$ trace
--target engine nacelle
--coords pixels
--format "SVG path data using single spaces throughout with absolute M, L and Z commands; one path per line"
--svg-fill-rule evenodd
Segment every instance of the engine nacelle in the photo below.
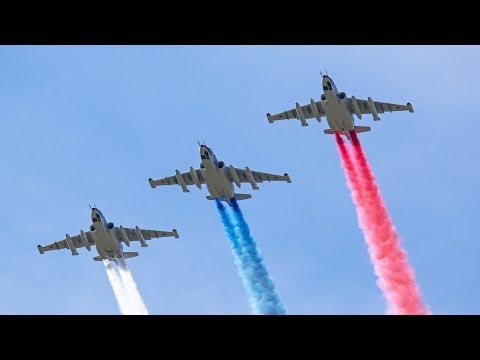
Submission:
M 148 245 L 145 240 L 142 233 L 140 228 L 137 225 L 135 228 L 136 237 L 137 236 L 140 242 L 142 247 L 148 247 Z
M 73 256 L 79 255 L 75 247 L 71 238 L 67 233 L 66 236 L 66 241 L 68 246 L 71 251 Z
M 339 97 L 341 100 L 345 99 L 346 95 L 345 92 L 341 92 L 339 93 Z
M 90 231 L 93 231 L 91 232 L 95 231 L 95 228 L 93 224 L 91 224 L 90 227 Z
M 190 174 L 196 186 L 200 189 L 201 189 L 201 183 L 196 172 L 194 168 L 190 166 Z
M 181 187 L 183 192 L 189 192 L 189 191 L 183 178 L 181 173 L 180 173 L 178 169 L 176 171 L 176 178 L 178 183 Z
M 130 241 L 128 236 L 123 226 L 121 225 L 119 226 L 120 234 L 125 244 L 129 247 L 130 245 Z
M 109 229 L 113 229 L 114 227 L 114 223 L 110 222 L 107 224 L 107 228 Z
M 229 167 L 229 172 L 231 177 L 233 181 L 239 189 L 240 187 L 241 189 L 241 183 L 237 173 L 235 169 L 231 164 Z
M 224 162 L 223 161 L 219 161 L 218 164 L 218 168 L 220 168 L 220 169 L 224 167 Z
M 80 237 L 83 243 L 83 244 L 88 251 L 92 250 L 91 249 L 91 246 L 87 237 L 84 231 L 82 229 L 80 232 Z
M 308 124 L 306 121 L 305 114 L 304 116 L 303 110 L 298 102 L 296 102 L 295 107 L 296 105 L 296 110 L 298 119 L 301 121 L 301 125 L 304 126 L 308 126 Z
M 260 188 L 257 185 L 256 181 L 254 179 L 253 175 L 251 171 L 247 166 L 245 169 L 246 171 L 247 179 L 250 183 L 252 187 L 253 190 L 257 190 Z
M 351 98 L 352 103 L 353 111 L 358 118 L 359 119 L 363 118 L 362 117 L 362 114 L 358 105 L 358 103 L 355 97 L 353 95 Z
M 375 105 L 371 97 L 368 97 L 368 103 L 369 109 L 372 115 L 374 120 L 376 121 L 380 120 L 380 119 L 377 112 Z

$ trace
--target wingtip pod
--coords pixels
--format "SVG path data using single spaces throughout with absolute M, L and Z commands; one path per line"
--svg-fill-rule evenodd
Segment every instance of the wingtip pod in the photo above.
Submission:
M 156 188 L 155 184 L 154 183 L 152 178 L 149 178 L 148 180 L 150 185 L 152 188 Z
M 40 254 L 44 254 L 44 251 L 41 245 L 38 245 L 37 248 Z
M 173 229 L 172 232 L 174 233 L 174 237 L 178 239 L 179 238 L 178 231 L 175 229 Z
M 287 174 L 289 173 L 285 173 L 284 175 L 286 178 L 287 183 L 291 183 L 292 182 L 289 175 Z
M 407 105 L 410 113 L 413 113 L 414 111 L 412 104 L 409 102 L 408 101 Z
M 269 122 L 269 123 L 273 123 L 273 120 L 271 119 L 271 115 L 272 114 L 268 113 L 266 115 Z

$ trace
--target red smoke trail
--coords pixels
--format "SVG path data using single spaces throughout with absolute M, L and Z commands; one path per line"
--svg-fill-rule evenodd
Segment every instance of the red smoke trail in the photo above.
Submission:
M 387 300 L 389 314 L 430 314 L 422 302 L 419 290 L 414 278 L 413 271 L 409 265 L 405 251 L 400 247 L 400 240 L 392 223 L 381 197 L 373 175 L 364 154 L 355 132 L 351 132 L 353 161 L 340 135 L 335 134 L 336 141 L 342 164 L 357 212 L 359 224 L 364 234 L 370 256 L 374 266 L 375 272 L 379 279 L 377 283 Z

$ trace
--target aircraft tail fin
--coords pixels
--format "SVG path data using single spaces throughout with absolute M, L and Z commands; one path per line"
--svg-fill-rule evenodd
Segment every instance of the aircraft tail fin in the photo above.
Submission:
M 358 133 L 366 132 L 371 131 L 371 128 L 368 126 L 355 126 L 355 132 Z

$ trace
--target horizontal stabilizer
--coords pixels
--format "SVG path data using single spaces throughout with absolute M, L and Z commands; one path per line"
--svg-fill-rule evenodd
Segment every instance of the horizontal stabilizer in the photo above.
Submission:
M 138 252 L 124 252 L 123 254 L 123 258 L 126 259 L 138 256 Z M 96 256 L 92 258 L 94 259 L 92 260 L 97 261 L 103 261 L 104 259 L 100 256 Z M 115 258 L 114 259 L 115 261 Z
M 243 200 L 252 198 L 252 195 L 250 194 L 242 194 L 236 193 L 234 197 L 237 200 Z
M 368 126 L 355 126 L 355 132 L 358 133 L 366 132 L 371 131 L 371 128 Z
M 358 133 L 366 132 L 371 131 L 371 128 L 367 126 L 355 126 L 355 132 Z M 326 134 L 334 134 L 334 131 L 330 129 L 325 129 L 324 132 Z
M 237 200 L 243 200 L 252 198 L 252 195 L 250 194 L 240 194 L 236 193 L 234 197 Z M 215 200 L 215 198 L 209 195 L 205 197 L 209 200 Z M 218 200 L 225 201 L 227 200 L 221 199 Z

